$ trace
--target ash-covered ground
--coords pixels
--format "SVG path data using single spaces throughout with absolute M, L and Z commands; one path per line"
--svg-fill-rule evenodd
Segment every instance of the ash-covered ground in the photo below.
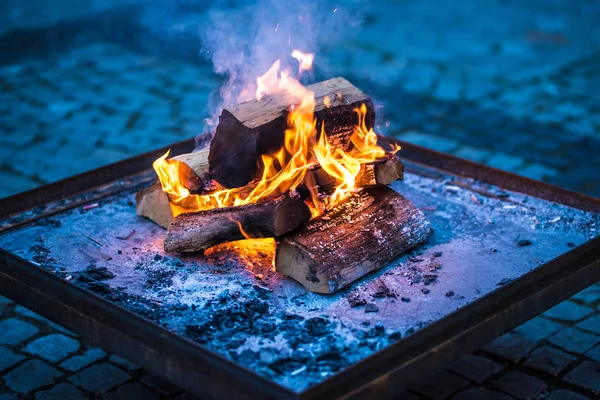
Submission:
M 134 192 L 130 191 L 102 200 L 97 208 L 72 210 L 0 236 L 0 246 L 72 282 L 112 301 L 296 391 L 312 386 L 332 374 L 405 337 L 600 234 L 600 215 L 584 212 L 497 188 L 447 176 L 436 179 L 407 173 L 404 181 L 395 183 L 393 188 L 415 203 L 428 217 L 435 232 L 428 242 L 336 294 L 324 295 L 311 293 L 295 282 L 273 271 L 268 249 L 254 251 L 252 255 L 241 253 L 242 243 L 232 243 L 202 255 L 181 257 L 165 254 L 162 247 L 165 230 L 135 215 Z M 477 192 L 463 186 L 476 186 Z

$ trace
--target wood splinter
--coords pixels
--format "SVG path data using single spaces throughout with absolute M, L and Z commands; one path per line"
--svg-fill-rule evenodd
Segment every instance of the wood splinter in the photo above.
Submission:
M 202 251 L 210 247 L 224 242 L 240 240 L 250 237 L 279 237 L 297 228 L 309 220 L 311 216 L 309 208 L 303 201 L 282 196 L 276 199 L 270 199 L 259 203 L 236 207 L 218 208 L 204 211 L 180 214 L 174 219 L 168 228 L 164 244 L 165 251 L 177 253 Z
M 364 190 L 329 211 L 325 216 L 310 221 L 297 231 L 285 236 L 278 241 L 276 255 L 276 271 L 293 278 L 310 291 L 320 293 L 333 293 L 370 272 L 381 267 L 409 249 L 423 243 L 432 233 L 429 223 L 423 214 L 408 200 L 388 187 L 378 187 Z

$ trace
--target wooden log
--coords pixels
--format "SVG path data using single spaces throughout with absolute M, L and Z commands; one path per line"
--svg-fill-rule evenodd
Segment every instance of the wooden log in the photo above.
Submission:
M 181 183 L 192 193 L 200 193 L 205 191 L 205 186 L 210 181 L 209 170 L 209 164 L 208 160 L 209 154 L 209 149 L 207 148 L 192 153 L 182 154 L 171 158 L 179 162 L 179 178 Z
M 167 228 L 171 222 L 173 218 L 169 200 L 167 193 L 163 192 L 159 181 L 136 193 L 136 211 L 137 215 L 148 218 L 162 227 Z
M 386 186 L 397 180 L 403 179 L 404 166 L 400 160 L 396 157 L 391 157 L 386 159 L 376 161 L 372 163 L 362 164 L 359 172 L 355 180 L 355 186 L 365 188 L 379 186 Z M 311 171 L 314 177 L 314 183 L 318 186 L 321 191 L 326 193 L 332 190 L 336 187 L 337 183 L 336 179 L 328 174 L 322 168 L 317 168 Z
M 333 293 L 370 272 L 383 266 L 407 250 L 425 241 L 432 232 L 429 223 L 423 214 L 409 201 L 388 187 L 377 187 L 364 190 L 335 207 L 322 217 L 310 221 L 294 233 L 285 236 L 278 241 L 276 255 L 276 267 L 277 271 L 296 280 L 310 291 L 320 293 Z
M 286 128 L 288 111 L 292 105 L 297 104 L 299 100 L 287 94 L 279 94 L 242 103 L 231 109 L 224 109 L 220 117 L 214 138 L 211 143 L 209 156 L 210 174 L 224 187 L 237 187 L 244 186 L 254 178 L 257 172 L 260 155 L 272 153 L 282 147 Z M 321 132 L 321 125 L 325 122 L 325 131 L 332 146 L 347 149 L 351 144 L 349 138 L 353 131 L 353 127 L 358 123 L 358 116 L 353 110 L 364 103 L 367 107 L 365 121 L 367 128 L 373 128 L 375 116 L 373 104 L 370 98 L 343 78 L 334 78 L 329 80 L 310 85 L 306 88 L 315 93 L 315 117 L 317 121 L 317 132 Z
M 236 207 L 217 208 L 205 211 L 181 214 L 176 217 L 169 226 L 164 243 L 165 251 L 178 253 L 187 252 L 198 252 L 220 243 L 248 238 L 273 237 L 278 237 L 295 229 L 310 219 L 311 215 L 309 208 L 303 201 L 282 196 L 276 199 L 267 200 L 259 203 Z

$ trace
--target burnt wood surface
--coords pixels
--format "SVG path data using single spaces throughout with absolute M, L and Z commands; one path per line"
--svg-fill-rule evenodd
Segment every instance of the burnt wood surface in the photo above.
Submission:
M 286 197 L 268 200 L 259 203 L 236 207 L 217 208 L 209 210 L 178 215 L 169 226 L 164 242 L 165 251 L 178 253 L 189 252 L 198 252 L 220 243 L 248 238 L 278 237 L 295 229 L 310 219 L 311 214 L 308 207 L 303 201 Z
M 291 106 L 299 104 L 299 100 L 287 94 L 278 94 L 242 103 L 231 109 L 223 109 L 215 135 L 211 143 L 209 156 L 210 174 L 224 187 L 240 187 L 251 181 L 256 175 L 261 154 L 269 154 L 281 148 L 287 126 L 288 111 Z M 354 110 L 364 103 L 368 108 L 365 120 L 367 128 L 373 128 L 375 117 L 373 103 L 369 97 L 343 78 L 334 78 L 329 80 L 307 86 L 308 90 L 313 91 L 315 96 L 315 117 L 317 121 L 317 132 L 321 132 L 321 125 L 325 123 L 325 131 L 332 146 L 346 148 L 351 144 L 349 138 L 353 131 L 353 127 L 358 123 L 358 116 Z M 324 104 L 329 103 L 329 108 Z
M 163 191 L 160 182 L 157 181 L 148 187 L 143 189 L 136 194 L 136 211 L 137 215 L 148 218 L 162 227 L 167 228 L 173 219 L 173 216 L 169 201 L 168 194 Z
M 409 249 L 425 241 L 432 232 L 429 223 L 423 214 L 408 200 L 390 188 L 378 187 L 364 190 L 335 207 L 322 217 L 309 222 L 296 232 L 282 238 L 277 244 L 276 263 L 276 271 L 293 278 L 310 291 L 321 293 L 333 293 L 370 272 L 379 268 Z

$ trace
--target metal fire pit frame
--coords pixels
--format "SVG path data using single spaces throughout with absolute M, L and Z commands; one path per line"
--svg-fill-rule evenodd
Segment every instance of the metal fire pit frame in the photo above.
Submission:
M 472 351 L 600 280 L 600 236 L 579 246 L 508 284 L 477 300 L 314 386 L 302 392 L 291 391 L 197 344 L 54 275 L 15 255 L 0 248 L 0 293 L 47 318 L 81 335 L 86 341 L 123 356 L 191 392 L 207 398 L 308 399 L 353 398 L 382 398 L 394 396 L 409 383 L 438 369 L 460 356 Z M 152 178 L 148 171 L 150 163 L 170 148 L 175 155 L 193 149 L 193 140 L 188 140 L 20 194 L 0 200 L 0 221 L 6 220 L 9 216 L 39 207 L 44 207 L 42 212 L 11 224 L 0 226 L 0 232 L 15 229 L 34 220 L 91 202 L 128 188 L 126 178 L 134 176 Z M 500 187 L 576 208 L 600 213 L 600 199 L 577 193 L 407 143 L 399 142 L 407 169 L 415 171 L 437 169 L 451 174 L 480 180 Z

